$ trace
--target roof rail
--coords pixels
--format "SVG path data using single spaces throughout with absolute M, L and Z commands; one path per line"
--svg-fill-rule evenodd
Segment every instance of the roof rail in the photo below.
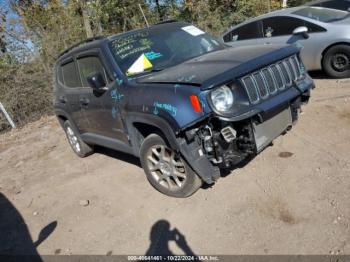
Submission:
M 170 20 L 166 20 L 156 23 L 155 25 L 165 24 L 170 23 L 179 22 L 177 20 L 171 19 Z
M 98 40 L 105 38 L 105 36 L 96 36 L 94 37 L 88 38 L 84 40 L 73 45 L 61 53 L 59 54 L 57 58 L 59 58 L 70 51 L 76 47 L 77 47 L 83 44 L 88 43 L 93 41 Z

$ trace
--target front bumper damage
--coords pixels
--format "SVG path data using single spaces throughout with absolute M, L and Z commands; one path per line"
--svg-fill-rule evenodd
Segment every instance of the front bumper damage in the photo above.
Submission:
M 258 105 L 253 106 L 244 113 L 230 117 L 222 117 L 217 115 L 213 115 L 189 128 L 184 131 L 182 136 L 178 137 L 178 143 L 184 157 L 201 178 L 207 183 L 214 183 L 220 176 L 220 170 L 234 167 L 242 162 L 255 156 L 269 146 L 274 139 L 290 130 L 297 121 L 299 116 L 302 105 L 308 103 L 310 96 L 310 90 L 315 87 L 313 82 L 309 77 L 300 84 L 296 84 L 284 92 Z

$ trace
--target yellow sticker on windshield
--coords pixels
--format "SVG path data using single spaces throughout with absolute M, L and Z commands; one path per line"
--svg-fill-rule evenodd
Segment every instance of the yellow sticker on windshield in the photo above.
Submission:
M 145 55 L 146 54 L 142 54 L 132 65 L 127 71 L 127 75 L 133 75 L 135 74 L 144 72 L 144 71 L 153 67 L 152 63 L 149 60 Z

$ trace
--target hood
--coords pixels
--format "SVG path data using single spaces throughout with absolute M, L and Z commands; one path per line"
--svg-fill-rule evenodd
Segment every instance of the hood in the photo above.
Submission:
M 292 46 L 262 45 L 258 46 L 232 47 L 206 54 L 196 58 L 187 61 L 159 72 L 139 78 L 136 82 L 141 83 L 159 83 L 178 84 L 202 86 L 203 89 L 207 89 L 210 86 L 221 84 L 220 82 L 228 81 L 271 63 L 293 54 L 299 51 L 299 49 Z

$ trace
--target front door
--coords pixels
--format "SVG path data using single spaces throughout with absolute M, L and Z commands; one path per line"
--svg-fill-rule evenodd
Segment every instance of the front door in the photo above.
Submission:
M 250 23 L 234 29 L 230 32 L 225 35 L 224 38 L 225 43 L 233 47 L 255 45 L 258 43 L 258 39 L 262 38 L 262 33 L 259 21 L 255 21 L 255 22 Z
M 263 27 L 264 39 L 263 38 L 264 44 L 290 44 L 302 47 L 301 54 L 302 59 L 305 65 L 308 70 L 313 70 L 316 63 L 315 59 L 317 58 L 319 53 L 319 49 L 315 48 L 315 45 L 324 38 L 325 29 L 315 24 L 297 18 L 291 17 L 273 17 L 262 20 Z M 303 26 L 307 27 L 309 32 L 309 38 L 305 39 L 302 35 L 293 35 L 293 31 L 297 28 Z
M 76 59 L 79 70 L 84 91 L 80 93 L 79 100 L 81 111 L 86 121 L 87 126 L 86 129 L 88 133 L 94 134 L 122 141 L 126 143 L 128 141 L 126 133 L 124 129 L 123 121 L 119 112 L 119 102 L 121 98 L 121 94 L 118 94 L 115 87 L 117 84 L 108 74 L 100 53 L 98 50 L 94 50 L 87 53 L 79 54 Z M 87 81 L 87 77 L 97 73 L 100 73 L 104 78 L 106 86 L 102 91 L 97 92 L 90 87 Z

